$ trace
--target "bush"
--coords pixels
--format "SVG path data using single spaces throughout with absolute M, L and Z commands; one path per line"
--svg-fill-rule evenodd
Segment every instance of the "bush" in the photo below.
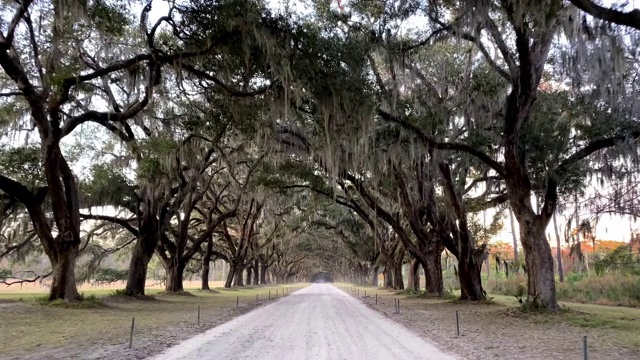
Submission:
M 609 252 L 601 259 L 596 260 L 594 263 L 594 268 L 597 274 L 600 275 L 613 272 L 618 273 L 636 275 L 640 275 L 640 259 L 637 258 L 633 251 L 632 247 L 629 245 L 622 245 Z
M 12 271 L 8 269 L 6 269 L 0 268 L 0 280 L 3 280 L 11 277 L 12 275 Z
M 640 275 L 606 274 L 602 276 L 586 276 L 583 274 L 568 274 L 565 282 L 556 284 L 558 300 L 563 301 L 590 303 L 605 305 L 614 305 L 636 307 L 640 307 Z M 487 284 L 488 292 L 498 294 L 516 296 L 523 303 L 526 296 L 526 278 L 521 275 L 507 279 L 492 280 Z
M 568 283 L 573 284 L 578 282 L 582 280 L 587 277 L 587 275 L 583 273 L 570 273 L 566 275 L 565 280 Z
M 636 307 L 640 306 L 640 276 L 636 275 L 610 274 L 600 276 L 585 277 L 581 280 L 573 282 L 558 283 L 557 288 L 558 294 L 558 298 L 562 300 L 609 305 L 616 305 Z
M 87 295 L 81 294 L 81 300 L 77 302 L 68 303 L 61 299 L 57 299 L 49 302 L 48 295 L 37 297 L 35 299 L 36 303 L 45 306 L 61 307 L 70 308 L 93 308 L 105 306 L 101 298 L 97 297 L 95 294 L 91 294 Z
M 525 276 L 519 274 L 518 275 L 503 279 L 492 280 L 487 284 L 488 292 L 498 294 L 514 296 L 518 297 L 526 294 L 526 286 L 527 280 Z
M 122 281 L 126 280 L 128 273 L 128 271 L 105 267 L 101 267 L 95 270 L 94 279 L 95 283 L 107 284 L 115 282 Z

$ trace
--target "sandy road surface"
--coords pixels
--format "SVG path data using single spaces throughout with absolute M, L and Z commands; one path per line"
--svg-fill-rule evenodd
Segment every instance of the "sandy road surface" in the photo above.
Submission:
M 370 359 L 427 359 L 448 360 L 457 358 L 440 351 L 402 326 L 384 317 L 330 284 L 315 284 L 266 306 L 262 307 L 206 332 L 183 342 L 152 358 L 156 360 L 185 359 L 293 359 L 297 360 L 308 359 Z

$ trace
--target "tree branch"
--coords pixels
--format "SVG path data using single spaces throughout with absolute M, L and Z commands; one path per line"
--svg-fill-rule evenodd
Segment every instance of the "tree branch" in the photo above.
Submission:
M 590 0 L 569 0 L 572 4 L 595 18 L 617 24 L 634 28 L 640 31 L 640 10 L 636 9 L 628 12 L 625 12 L 601 6 Z
M 620 133 L 608 138 L 602 138 L 593 141 L 574 153 L 559 164 L 553 173 L 557 176 L 562 176 L 573 166 L 582 160 L 594 153 L 605 148 L 612 147 L 619 143 L 629 139 L 636 139 L 640 138 L 640 130 L 633 130 L 628 133 Z
M 442 150 L 450 150 L 464 152 L 474 156 L 498 173 L 499 176 L 505 177 L 506 172 L 502 164 L 499 163 L 480 150 L 465 144 L 446 142 L 439 142 L 430 136 L 426 134 L 420 129 L 406 120 L 391 114 L 379 108 L 377 112 L 382 119 L 386 121 L 398 124 L 405 129 L 410 131 L 422 141 L 427 148 Z
M 0 50 L 5 51 L 9 49 L 13 45 L 13 41 L 16 29 L 19 23 L 22 18 L 27 12 L 29 7 L 34 0 L 25 0 L 18 2 L 20 5 L 19 9 L 16 12 L 11 22 L 8 27 L 7 36 L 0 35 Z
M 51 272 L 48 273 L 43 275 L 38 275 L 35 277 L 31 279 L 17 279 L 19 280 L 9 282 L 3 279 L 0 282 L 1 283 L 7 285 L 5 286 L 10 286 L 15 284 L 30 283 L 36 282 L 36 281 L 44 279 L 48 277 L 53 273 Z
M 132 226 L 128 221 L 134 221 L 134 218 L 130 219 L 124 219 L 116 217 L 104 215 L 86 214 L 81 213 L 80 216 L 82 219 L 89 220 L 101 220 L 111 222 L 117 224 L 121 226 L 127 230 L 132 234 L 137 237 L 139 236 L 139 231 Z

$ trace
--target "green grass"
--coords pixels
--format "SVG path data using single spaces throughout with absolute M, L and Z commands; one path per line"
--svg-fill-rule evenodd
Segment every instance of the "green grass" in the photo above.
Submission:
M 481 310 L 483 306 L 504 307 L 506 311 L 514 314 L 520 319 L 540 324 L 555 324 L 562 323 L 581 328 L 588 328 L 606 336 L 611 345 L 640 349 L 640 309 L 636 308 L 619 306 L 611 306 L 560 301 L 561 311 L 555 313 L 523 313 L 517 310 L 521 305 L 514 296 L 497 294 L 488 294 L 488 301 L 476 303 L 467 302 L 458 302 L 464 306 L 473 306 L 468 310 L 473 312 L 477 305 Z M 402 291 L 388 290 L 367 286 L 358 286 L 350 284 L 339 283 L 335 285 L 341 288 L 346 288 L 348 293 L 353 289 L 360 290 L 360 296 L 366 290 L 367 294 L 398 298 L 404 298 L 412 301 L 430 304 L 451 303 L 459 303 L 446 297 L 440 299 L 431 297 L 424 298 Z M 459 291 L 453 291 L 454 296 L 459 296 Z
M 567 302 L 560 302 L 561 310 L 557 315 L 536 316 L 535 321 L 539 322 L 558 321 L 577 327 L 608 330 L 615 345 L 632 347 L 640 349 L 640 309 L 620 306 L 619 307 L 602 305 Z M 491 294 L 495 301 L 514 308 L 520 305 L 514 296 Z
M 563 301 L 609 305 L 635 307 L 640 307 L 640 275 L 620 274 L 608 274 L 601 276 L 587 276 L 583 274 L 578 274 L 570 273 L 566 278 L 564 282 L 556 282 L 558 300 Z M 505 295 L 526 294 L 526 278 L 521 274 L 508 278 L 492 279 L 486 282 L 485 286 L 488 292 Z
M 92 344 L 122 344 L 127 341 L 132 318 L 135 317 L 136 333 L 142 335 L 161 331 L 164 327 L 192 325 L 196 323 L 198 305 L 201 310 L 201 317 L 203 324 L 217 320 L 236 307 L 236 300 L 242 306 L 255 303 L 257 294 L 260 301 L 267 300 L 270 290 L 272 298 L 281 297 L 285 288 L 289 294 L 295 285 L 283 285 L 232 289 L 216 289 L 219 293 L 189 289 L 194 296 L 181 296 L 160 294 L 162 290 L 150 290 L 148 294 L 155 294 L 155 300 L 139 300 L 116 296 L 112 296 L 113 290 L 94 290 L 83 292 L 88 303 L 101 306 L 63 306 L 57 302 L 44 302 L 45 306 L 41 305 L 44 293 L 0 293 L 0 340 L 3 355 L 18 354 L 34 351 L 41 348 L 49 348 L 81 346 L 88 347 Z

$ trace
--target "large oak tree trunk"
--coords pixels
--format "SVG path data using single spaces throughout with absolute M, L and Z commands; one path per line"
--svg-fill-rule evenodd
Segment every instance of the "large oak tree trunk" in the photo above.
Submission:
M 235 276 L 237 268 L 237 267 L 235 264 L 231 263 L 229 263 L 229 271 L 227 275 L 224 286 L 226 288 L 231 288 L 233 284 L 233 280 Z
M 49 301 L 60 299 L 70 302 L 74 302 L 82 299 L 77 290 L 75 275 L 75 268 L 76 258 L 78 250 L 78 246 L 73 243 L 66 245 L 60 245 L 54 254 L 50 258 L 52 265 L 52 283 L 49 296 Z
M 79 301 L 81 297 L 78 292 L 75 277 L 75 264 L 81 242 L 80 235 L 80 219 L 77 184 L 74 175 L 64 157 L 57 142 L 46 139 L 46 133 L 40 132 L 43 139 L 44 170 L 51 200 L 52 210 L 58 230 L 58 234 L 52 243 L 46 245 L 48 254 L 52 264 L 52 283 L 48 300 L 62 299 L 68 302 Z
M 520 223 L 520 229 L 521 241 L 524 249 L 528 280 L 528 297 L 530 301 L 534 301 L 551 310 L 555 310 L 558 308 L 554 272 L 554 263 L 551 248 L 546 238 L 545 233 L 547 223 L 538 215 L 533 222 L 527 223 Z
M 392 270 L 389 266 L 388 263 L 386 266 L 385 264 L 384 276 L 385 288 L 392 289 L 393 287 L 394 282 L 393 281 L 393 274 Z
M 244 286 L 243 275 L 244 270 L 241 266 L 237 266 L 234 278 L 234 282 L 233 285 L 237 287 L 239 287 Z
M 404 284 L 403 276 L 402 271 L 402 265 L 403 267 L 402 261 L 398 261 L 395 265 L 393 269 L 394 273 L 393 278 L 393 288 L 397 290 L 404 290 L 405 287 Z
M 213 248 L 213 243 L 211 238 L 207 243 L 205 252 L 202 259 L 201 286 L 201 290 L 210 290 L 209 282 L 210 266 Z
M 149 239 L 142 238 L 137 239 L 131 257 L 127 277 L 127 281 L 125 289 L 126 296 L 144 296 L 148 269 L 148 265 L 153 255 L 155 247 L 155 241 L 149 244 Z
M 205 265 L 203 261 L 203 265 L 201 273 L 201 290 L 210 290 L 209 281 L 210 267 L 208 263 Z
M 255 260 L 253 266 L 253 285 L 259 285 L 260 283 L 259 264 L 258 260 Z
M 411 262 L 410 264 L 408 276 L 408 287 L 412 290 L 418 292 L 420 291 L 420 283 L 419 268 L 419 264 L 418 260 L 414 258 Z
M 458 262 L 458 274 L 461 290 L 460 300 L 481 300 L 485 299 L 485 294 L 482 285 L 481 275 L 482 263 L 482 254 L 474 254 L 474 250 L 462 248 L 461 251 L 460 258 Z
M 268 284 L 267 275 L 267 269 L 268 269 L 265 263 L 263 262 L 261 262 L 260 267 L 260 284 Z
M 442 250 L 440 247 L 438 250 L 432 251 L 426 251 L 427 261 L 422 264 L 425 274 L 425 289 L 428 293 L 433 295 L 442 296 L 444 289 L 441 260 Z
M 135 243 L 130 261 L 125 290 L 126 295 L 131 296 L 145 296 L 145 288 L 148 270 L 148 265 L 152 258 L 158 241 L 157 223 L 155 222 L 149 226 L 141 225 L 141 235 Z
M 378 279 L 378 272 L 379 268 L 377 265 L 373 265 L 370 272 L 371 280 L 371 286 L 377 287 L 379 286 Z
M 165 269 L 167 274 L 167 278 L 165 288 L 166 293 L 177 293 L 184 292 L 183 282 L 184 270 L 186 264 L 179 262 L 175 262 L 171 261 L 165 265 Z
M 246 271 L 246 277 L 245 284 L 248 285 L 252 285 L 253 272 L 253 268 L 251 266 L 247 266 Z

